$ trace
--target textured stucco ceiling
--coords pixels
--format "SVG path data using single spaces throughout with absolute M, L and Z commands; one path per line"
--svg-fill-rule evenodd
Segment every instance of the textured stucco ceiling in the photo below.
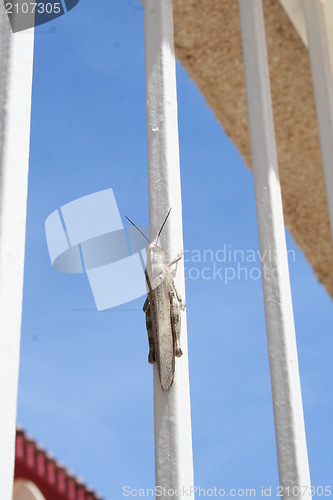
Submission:
M 331 240 L 326 197 L 308 52 L 278 0 L 263 0 L 270 72 L 280 176 L 282 189 L 285 222 L 297 245 L 301 248 L 318 278 L 333 298 L 333 249 Z M 214 110 L 217 119 L 240 152 L 247 164 L 251 169 L 251 160 L 239 17 L 238 0 L 173 0 L 176 55 L 207 100 L 207 104 Z M 232 165 L 221 165 L 221 168 L 232 168 Z

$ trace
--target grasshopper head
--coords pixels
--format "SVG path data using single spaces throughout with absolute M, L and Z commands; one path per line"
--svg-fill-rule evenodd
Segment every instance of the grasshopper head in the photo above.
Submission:
M 159 245 L 158 246 L 155 239 L 153 242 L 149 244 L 147 248 L 146 247 L 147 260 L 151 265 L 152 267 L 161 266 L 165 265 L 166 261 L 165 255 L 162 249 Z
M 165 278 L 166 262 L 166 258 L 164 253 L 161 247 L 156 244 L 156 241 L 153 241 L 146 249 L 147 257 L 146 270 L 148 273 L 150 279 L 151 285 L 153 289 L 160 285 Z

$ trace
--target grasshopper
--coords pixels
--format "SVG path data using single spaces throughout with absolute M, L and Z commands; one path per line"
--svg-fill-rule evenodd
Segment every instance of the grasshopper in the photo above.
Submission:
M 128 217 L 127 218 L 138 230 L 145 238 L 149 244 L 146 249 L 147 259 L 145 274 L 147 289 L 147 298 L 144 304 L 143 310 L 146 316 L 146 325 L 148 336 L 149 349 L 148 362 L 151 364 L 157 363 L 161 387 L 164 392 L 168 391 L 173 383 L 175 370 L 175 357 L 182 357 L 182 352 L 180 343 L 181 321 L 181 310 L 185 309 L 186 305 L 181 299 L 174 282 L 170 268 L 182 258 L 183 252 L 180 252 L 171 262 L 167 263 L 165 253 L 158 243 L 160 235 L 171 211 L 171 207 L 155 239 L 152 243 Z

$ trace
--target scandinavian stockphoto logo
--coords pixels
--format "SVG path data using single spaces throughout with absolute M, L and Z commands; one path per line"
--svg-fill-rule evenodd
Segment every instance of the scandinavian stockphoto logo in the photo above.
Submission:
M 111 188 L 78 199 L 67 204 L 50 214 L 45 223 L 46 238 L 50 257 L 53 268 L 57 271 L 65 273 L 86 273 L 98 311 L 108 309 L 128 302 L 147 294 L 144 271 L 146 263 L 146 240 L 135 227 L 131 226 L 124 228 L 113 191 Z M 140 227 L 140 231 L 147 231 L 146 227 Z
M 79 2 L 79 0 L 38 0 L 34 1 L 26 0 L 4 0 L 4 4 L 5 10 L 8 15 L 12 30 L 14 33 L 28 29 L 46 23 L 63 15 L 73 9 Z

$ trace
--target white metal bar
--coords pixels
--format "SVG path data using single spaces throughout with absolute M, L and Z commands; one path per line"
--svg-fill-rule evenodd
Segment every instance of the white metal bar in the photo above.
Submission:
M 22 300 L 25 238 L 28 168 L 30 136 L 30 121 L 34 33 L 33 29 L 15 34 L 11 32 L 8 18 L 1 1 L 0 8 L 0 110 L 1 117 L 0 138 L 0 483 L 1 499 L 12 500 L 15 447 L 16 413 Z
M 263 258 L 262 267 L 262 276 L 268 347 L 276 438 L 279 475 L 284 497 L 310 499 L 310 490 L 303 490 L 310 485 L 310 479 L 299 374 L 297 350 L 294 324 L 282 205 L 275 140 L 264 24 L 262 5 L 261 0 L 239 0 L 249 120 L 252 157 L 260 251 Z M 272 259 L 269 255 L 274 255 L 276 259 Z M 297 487 L 303 488 L 297 492 Z
M 311 66 L 314 91 L 319 131 L 323 165 L 331 230 L 331 234 L 333 239 L 333 75 L 331 65 L 329 50 L 329 41 L 325 23 L 323 2 L 319 0 L 303 0 L 302 4 L 304 12 Z
M 146 83 L 147 132 L 148 144 L 148 166 L 150 237 L 154 238 L 170 207 L 172 211 L 162 234 L 161 242 L 169 260 L 175 257 L 183 247 L 181 192 L 179 156 L 176 84 L 172 0 L 144 0 Z M 155 485 L 166 489 L 177 490 L 181 493 L 177 498 L 183 498 L 182 488 L 190 488 L 193 483 L 193 467 L 187 344 L 186 313 L 182 312 L 181 340 L 183 356 L 176 359 L 176 369 L 174 382 L 168 393 L 164 394 L 161 389 L 157 369 L 154 365 L 154 413 L 155 435 Z M 178 264 L 176 279 L 176 286 L 185 301 L 184 263 L 182 259 Z M 160 498 L 175 498 L 166 493 Z M 188 491 L 189 495 L 184 497 L 193 499 L 194 495 Z

